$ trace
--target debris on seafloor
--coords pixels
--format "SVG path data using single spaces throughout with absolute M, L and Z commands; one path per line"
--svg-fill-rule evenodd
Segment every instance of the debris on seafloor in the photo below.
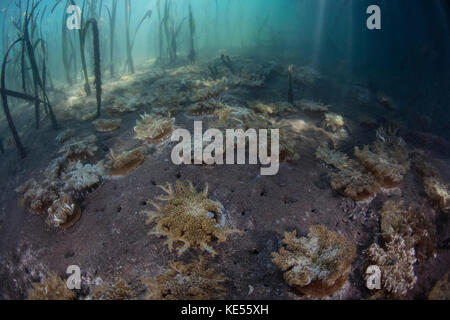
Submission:
M 358 160 L 350 159 L 347 155 L 335 150 L 330 149 L 328 146 L 319 146 L 316 153 L 316 157 L 333 168 L 330 173 L 330 184 L 334 190 L 356 201 L 370 199 L 384 188 L 385 190 L 398 187 L 403 179 L 410 166 L 409 154 L 405 144 L 402 139 L 392 134 L 383 134 L 379 130 L 377 140 L 370 146 L 365 146 L 362 151 L 357 147 L 354 148 L 354 153 Z
M 172 133 L 174 128 L 175 119 L 170 117 L 170 115 L 163 117 L 158 115 L 150 114 L 144 113 L 146 114 L 141 115 L 141 119 L 138 119 L 134 128 L 136 134 L 135 138 L 141 140 L 148 142 L 148 143 L 159 144 L 167 140 Z
M 373 173 L 374 175 L 380 183 L 382 187 L 389 188 L 398 187 L 402 180 L 405 174 L 409 169 L 409 161 L 407 159 L 407 152 L 405 149 L 404 153 L 399 152 L 400 158 L 392 154 L 396 151 L 389 147 L 384 143 L 377 143 L 372 152 L 367 145 L 361 150 L 356 146 L 354 153 L 355 155 L 367 170 Z
M 326 105 L 320 102 L 309 100 L 302 100 L 300 101 L 296 101 L 295 104 L 299 106 L 303 111 L 314 114 L 326 114 L 329 110 L 329 105 Z
M 335 132 L 345 126 L 344 118 L 342 116 L 332 112 L 327 112 L 329 113 L 325 113 L 324 118 L 325 116 L 325 128 L 329 129 L 334 132 Z
M 442 179 L 443 178 L 435 177 L 428 177 L 424 178 L 424 187 L 427 194 L 429 198 L 434 205 L 437 210 L 446 213 L 450 213 L 450 186 L 444 183 Z
M 331 149 L 325 146 L 320 146 L 317 150 L 316 157 L 337 170 L 330 173 L 330 185 L 335 191 L 356 201 L 370 199 L 380 191 L 380 186 L 375 177 L 356 161 L 350 158 L 345 154 Z
M 147 224 L 156 224 L 148 234 L 167 237 L 166 243 L 172 252 L 174 243 L 182 242 L 183 246 L 177 249 L 178 255 L 183 254 L 188 248 L 200 248 L 214 256 L 218 254 L 209 244 L 216 241 L 224 242 L 229 234 L 240 233 L 238 229 L 231 229 L 226 225 L 227 221 L 223 206 L 220 202 L 215 201 L 208 199 L 208 185 L 202 192 L 198 192 L 194 187 L 190 181 L 186 186 L 181 181 L 177 181 L 174 189 L 170 183 L 159 187 L 168 194 L 154 199 L 166 202 L 165 205 L 152 200 L 147 202 L 155 207 L 156 211 L 145 210 L 141 212 L 148 217 Z
M 270 103 L 265 103 L 261 101 L 253 101 L 249 102 L 250 108 L 256 113 L 261 114 L 265 116 L 284 116 L 295 113 L 297 111 L 294 105 L 288 102 Z
M 73 138 L 65 142 L 63 146 L 59 151 L 59 153 L 62 153 L 64 158 L 69 158 L 72 160 L 84 160 L 90 157 L 93 157 L 98 150 L 97 144 L 98 140 L 95 135 L 91 135 L 81 138 Z
M 105 170 L 102 162 L 95 164 L 84 164 L 79 161 L 75 162 L 71 162 L 67 167 L 67 170 L 62 174 L 61 179 L 64 184 L 64 190 L 72 190 L 76 192 L 81 192 L 94 186 L 100 183 L 102 179 L 105 175 Z
M 47 277 L 43 279 L 38 283 L 34 283 L 32 288 L 28 294 L 28 300 L 73 300 L 76 296 L 75 292 L 67 288 L 67 283 L 63 280 L 55 273 L 50 273 Z
M 215 99 L 211 99 L 206 101 L 198 102 L 190 106 L 186 109 L 187 114 L 193 116 L 197 116 L 210 115 L 214 114 L 215 111 L 224 108 L 226 108 L 226 105 Z
M 105 133 L 106 132 L 111 132 L 116 130 L 120 128 L 122 120 L 120 119 L 99 119 L 93 122 L 97 132 Z
M 346 281 L 349 274 L 351 265 L 356 255 L 356 248 L 347 239 L 328 229 L 324 226 L 318 225 L 310 227 L 310 232 L 307 237 L 296 238 L 296 231 L 289 233 L 285 233 L 285 237 L 283 241 L 286 245 L 286 248 L 282 247 L 279 252 L 272 253 L 274 263 L 281 268 L 284 273 L 284 277 L 288 285 L 293 287 L 305 295 L 316 297 L 323 297 L 331 295 L 342 287 Z
M 430 201 L 433 205 L 437 211 L 440 211 L 444 213 L 450 213 L 450 184 L 446 184 L 440 174 L 438 170 L 430 163 L 430 159 L 428 159 L 425 155 L 417 153 L 413 155 L 413 159 L 414 167 L 417 173 L 422 177 L 423 181 L 424 189 Z
M 409 246 L 403 237 L 395 233 L 389 241 L 382 247 L 375 243 L 370 246 L 367 251 L 368 265 L 375 265 L 381 270 L 381 289 L 375 289 L 372 298 L 381 298 L 385 297 L 394 298 L 399 298 L 405 295 L 409 290 L 413 289 L 417 281 L 417 277 L 414 270 L 414 265 L 417 261 L 414 248 Z M 371 273 L 365 273 L 366 278 Z
M 33 214 L 43 215 L 47 214 L 46 222 L 52 226 L 66 229 L 74 225 L 79 219 L 81 215 L 81 210 L 78 202 L 82 199 L 86 192 L 91 191 L 102 182 L 106 175 L 103 160 L 95 164 L 83 163 L 78 159 L 86 159 L 94 156 L 98 149 L 96 144 L 97 139 L 94 135 L 79 139 L 70 139 L 59 151 L 63 155 L 51 161 L 44 171 L 45 178 L 39 182 L 33 178 L 30 179 L 15 190 L 19 195 L 19 205 Z
M 109 160 L 106 165 L 110 168 L 109 174 L 113 176 L 121 176 L 125 175 L 129 173 L 141 165 L 145 158 L 143 153 L 144 149 L 143 147 L 138 147 L 128 151 L 123 151 L 116 154 L 113 149 L 110 150 L 110 154 L 108 156 Z
M 248 108 L 236 106 L 226 106 L 226 107 L 218 109 L 214 112 L 214 120 L 210 123 L 210 127 L 219 129 L 225 134 L 227 129 L 241 129 L 245 131 L 249 129 L 259 130 L 261 129 L 265 129 L 269 131 L 273 129 L 279 130 L 279 161 L 289 161 L 298 158 L 296 141 L 297 137 L 296 133 L 292 130 L 290 125 L 281 121 L 277 123 L 268 117 L 262 114 L 259 114 Z M 268 138 L 267 145 L 271 145 L 271 140 Z
M 224 283 L 227 279 L 225 275 L 211 268 L 207 268 L 207 263 L 205 259 L 201 257 L 197 261 L 187 264 L 171 261 L 168 265 L 168 271 L 159 275 L 155 278 L 149 278 L 141 280 L 148 287 L 147 295 L 147 299 L 166 300 L 216 300 L 223 299 L 226 292 Z
M 63 194 L 56 200 L 53 203 L 48 209 L 47 212 L 48 214 L 46 222 L 50 225 L 61 228 L 66 229 L 72 226 L 80 219 L 81 215 L 81 209 L 78 204 L 74 203 L 71 197 L 67 194 Z
M 134 297 L 135 293 L 131 286 L 123 279 L 118 279 L 112 282 L 105 282 L 99 285 L 95 286 L 91 289 L 91 300 L 128 300 Z
M 405 244 L 410 247 L 415 249 L 415 255 L 419 261 L 423 261 L 429 258 L 435 258 L 437 254 L 436 248 L 437 244 L 436 231 L 434 226 L 429 220 L 424 212 L 424 208 L 418 209 L 412 205 L 407 209 L 405 209 L 403 201 L 395 202 L 390 200 L 384 203 L 382 208 L 380 221 L 381 231 L 384 240 L 387 242 L 391 241 L 395 235 L 399 235 L 405 240 Z

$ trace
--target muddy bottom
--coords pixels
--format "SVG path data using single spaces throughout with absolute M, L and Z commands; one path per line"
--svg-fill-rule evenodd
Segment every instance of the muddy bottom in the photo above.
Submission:
M 146 143 L 134 138 L 134 127 L 140 114 L 154 112 L 157 104 L 148 99 L 133 111 L 113 115 L 123 120 L 120 129 L 107 133 L 98 133 L 91 121 L 82 121 L 83 113 L 67 113 L 70 93 L 54 93 L 56 113 L 60 115 L 60 131 L 54 131 L 45 117 L 38 132 L 33 127 L 33 115 L 18 122 L 28 154 L 22 161 L 13 146 L 0 155 L 1 176 L 0 191 L 0 295 L 2 299 L 26 299 L 33 282 L 38 282 L 49 272 L 55 272 L 67 279 L 66 268 L 72 264 L 80 267 L 84 290 L 78 297 L 87 296 L 94 280 L 113 281 L 118 278 L 126 280 L 134 289 L 134 298 L 143 298 L 147 290 L 140 280 L 166 272 L 169 260 L 188 263 L 202 256 L 208 261 L 208 265 L 228 278 L 225 285 L 227 299 L 309 299 L 290 288 L 283 279 L 283 273 L 272 261 L 272 253 L 281 247 L 284 233 L 296 230 L 298 236 L 306 236 L 311 225 L 322 225 L 344 237 L 356 246 L 356 254 L 347 282 L 328 299 L 365 299 L 371 296 L 363 277 L 368 246 L 380 240 L 380 214 L 383 203 L 389 199 L 425 207 L 428 218 L 436 228 L 436 255 L 413 265 L 418 282 L 402 299 L 425 299 L 434 285 L 450 269 L 449 230 L 448 214 L 437 212 L 427 199 L 421 179 L 413 169 L 408 170 L 399 186 L 387 192 L 380 192 L 369 201 L 356 202 L 337 193 L 330 186 L 329 169 L 317 159 L 315 153 L 318 146 L 328 139 L 322 131 L 329 134 L 337 149 L 352 155 L 354 146 L 361 147 L 374 141 L 376 128 L 386 123 L 385 111 L 368 89 L 323 78 L 312 84 L 296 82 L 293 93 L 296 99 L 309 99 L 330 103 L 330 111 L 344 116 L 345 127 L 337 133 L 324 126 L 322 117 L 302 110 L 299 106 L 293 105 L 294 110 L 286 115 L 269 115 L 275 121 L 288 121 L 296 134 L 295 158 L 280 164 L 278 174 L 271 176 L 261 176 L 260 165 L 173 165 L 170 155 L 175 144 L 167 140 L 160 144 Z M 61 146 L 55 139 L 61 130 L 74 129 L 76 136 L 96 135 L 99 148 L 95 156 L 98 160 L 105 159 L 110 149 L 127 150 L 144 145 L 145 162 L 125 176 L 104 178 L 103 182 L 80 196 L 81 218 L 71 227 L 64 231 L 45 224 L 45 215 L 33 215 L 18 206 L 18 194 L 13 190 L 31 178 L 42 180 L 44 171 Z M 180 256 L 164 244 L 165 238 L 147 234 L 151 229 L 141 211 L 150 208 L 147 201 L 165 193 L 157 186 L 191 181 L 198 191 L 209 185 L 209 199 L 222 203 L 228 224 L 240 230 L 242 234 L 231 235 L 222 243 L 210 242 L 217 255 L 213 256 L 197 248 L 190 248 Z M 281 70 L 257 86 L 229 84 L 227 90 L 210 97 L 227 104 L 237 104 L 250 109 L 248 102 L 256 100 L 267 103 L 283 103 L 287 97 L 286 70 L 282 61 L 276 61 Z M 450 177 L 449 150 L 414 138 L 414 128 L 400 125 L 399 135 L 403 137 L 410 152 L 423 150 L 433 158 L 444 180 Z M 194 120 L 204 121 L 204 130 L 212 120 L 210 116 L 192 116 L 185 110 L 194 103 L 189 98 L 174 108 L 167 108 L 175 119 L 175 127 L 193 130 Z M 158 80 L 143 81 L 142 90 L 150 94 L 163 79 L 168 83 L 180 81 L 179 70 L 186 79 L 198 73 L 178 68 L 163 70 Z M 115 95 L 142 97 L 133 84 Z M 375 112 L 371 126 L 362 121 L 361 116 Z M 206 63 L 200 70 L 202 77 L 208 77 Z M 154 72 L 152 67 L 138 75 Z M 110 79 L 104 79 L 107 92 Z M 108 111 L 108 99 L 103 107 Z M 395 120 L 396 114 L 388 116 Z

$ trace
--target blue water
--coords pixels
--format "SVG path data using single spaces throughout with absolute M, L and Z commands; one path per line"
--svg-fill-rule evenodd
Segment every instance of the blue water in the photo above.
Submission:
M 189 50 L 188 9 L 191 4 L 196 26 L 195 45 L 199 54 L 215 54 L 221 50 L 238 50 L 256 54 L 269 51 L 274 56 L 294 55 L 305 63 L 317 69 L 365 86 L 376 92 L 382 91 L 402 101 L 401 106 L 405 113 L 416 113 L 431 119 L 433 128 L 443 134 L 449 131 L 450 63 L 449 2 L 442 0 L 364 0 L 358 1 L 340 0 L 177 0 L 172 2 L 171 16 L 176 27 L 182 22 L 178 39 L 178 54 L 185 57 Z M 48 68 L 54 81 L 65 82 L 62 60 L 62 33 L 63 13 L 70 3 L 66 1 L 42 0 L 36 10 L 38 31 L 34 36 L 35 40 L 42 36 L 48 47 Z M 108 11 L 114 1 L 90 0 L 86 6 L 86 17 L 95 17 L 99 24 L 103 69 L 114 63 L 119 71 L 123 71 L 126 58 L 125 45 L 125 0 L 118 1 L 114 51 L 116 60 L 110 61 L 109 52 L 110 48 Z M 159 56 L 159 31 L 158 2 L 162 12 L 166 1 L 132 0 L 130 26 L 132 34 L 146 11 L 152 10 L 152 17 L 144 21 L 137 33 L 133 56 L 137 64 Z M 28 1 L 2 0 L 0 7 L 0 17 L 1 33 L 0 52 L 4 53 L 11 42 L 20 36 L 12 21 L 21 21 Z M 368 5 L 378 5 L 381 10 L 381 30 L 369 30 L 366 26 Z M 66 34 L 72 39 L 75 58 L 73 65 L 77 79 L 81 82 L 81 66 L 78 51 L 77 33 L 74 29 Z M 16 72 L 14 78 L 8 79 L 9 88 L 20 88 L 20 82 Z M 88 68 L 92 67 L 91 54 L 87 54 Z M 76 4 L 82 7 L 84 2 L 75 0 Z M 92 48 L 89 41 L 86 49 Z

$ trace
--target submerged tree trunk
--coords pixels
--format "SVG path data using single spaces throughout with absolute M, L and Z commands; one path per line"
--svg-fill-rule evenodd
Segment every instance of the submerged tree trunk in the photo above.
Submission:
M 27 89 L 26 84 L 27 76 L 28 74 L 26 70 L 25 51 L 25 44 L 22 40 L 21 49 L 21 66 L 22 84 L 22 91 L 23 89 L 24 93 L 27 93 Z
M 85 37 L 90 24 L 92 25 L 93 35 L 94 59 L 94 66 L 95 82 L 96 88 L 97 110 L 97 117 L 99 117 L 101 113 L 101 108 L 102 96 L 101 98 L 102 90 L 101 67 L 100 54 L 99 33 L 97 21 L 93 18 L 86 22 L 83 38 Z
M 25 150 L 22 144 L 11 115 L 9 110 L 7 94 L 5 85 L 6 71 L 6 67 L 9 54 L 13 47 L 18 43 L 25 40 L 23 38 L 19 38 L 14 42 L 12 44 L 8 49 L 3 60 L 1 74 L 1 85 L 0 83 L 1 92 L 0 90 L 1 95 L 4 112 L 10 129 L 14 139 L 17 148 L 21 157 L 24 158 L 26 154 Z
M 158 34 L 158 39 L 159 53 L 158 60 L 161 61 L 162 61 L 163 57 L 163 23 L 161 14 L 161 10 L 160 6 L 161 0 L 158 0 L 157 4 L 158 16 L 159 21 Z
M 110 71 L 111 77 L 115 77 L 114 58 L 114 41 L 115 31 L 116 25 L 115 27 L 116 22 L 117 8 L 117 0 L 113 0 L 111 11 L 107 8 L 109 17 L 110 25 Z
M 84 4 L 83 6 L 82 13 L 82 14 L 80 23 L 81 27 L 78 31 L 80 50 L 80 59 L 82 64 L 82 68 L 84 77 L 85 84 L 84 86 L 86 94 L 88 97 L 91 93 L 91 91 L 89 83 L 85 53 L 85 46 L 83 34 L 84 33 L 85 25 L 83 25 Z M 75 1 L 74 0 L 70 0 L 71 5 L 76 5 Z
M 173 64 L 174 60 L 173 53 L 170 29 L 170 24 L 169 26 L 170 20 L 170 4 L 169 0 L 166 0 L 165 3 L 164 10 L 164 14 L 162 22 L 163 28 L 164 26 L 164 31 L 166 39 L 167 47 L 167 52 L 169 56 L 169 60 L 170 64 Z
M 150 19 L 152 14 L 152 10 L 148 10 L 141 19 L 138 24 L 136 28 L 132 37 L 131 38 L 130 31 L 131 6 L 130 0 L 126 0 L 126 10 L 125 14 L 126 24 L 126 41 L 127 63 L 128 69 L 133 75 L 135 72 L 134 62 L 133 60 L 132 53 L 136 38 L 138 32 L 143 23 L 147 18 Z
M 66 23 L 67 15 L 65 11 L 63 15 L 62 34 L 62 39 L 61 37 L 62 45 L 62 59 L 67 83 L 71 86 L 73 83 L 71 76 L 70 68 L 71 60 L 69 57 L 68 53 L 67 42 L 71 39 L 68 37 Z
M 51 122 L 54 129 L 57 130 L 58 126 L 51 106 L 48 97 L 46 93 L 45 87 L 40 76 L 34 51 L 34 48 L 31 42 L 29 33 L 28 29 L 30 18 L 31 16 L 32 18 L 37 5 L 36 3 L 31 10 L 29 15 L 27 13 L 24 23 L 24 35 L 23 40 L 25 43 L 31 67 L 33 78 L 35 85 L 41 89 L 43 95 L 43 99 L 45 102 L 48 109 Z M 37 95 L 36 99 L 40 98 Z
M 196 29 L 196 26 L 192 11 L 192 8 L 190 4 L 189 7 L 189 17 L 190 37 L 190 48 L 189 59 L 191 63 L 194 63 L 196 59 L 197 54 L 195 50 L 194 41 L 194 37 Z
M 125 18 L 126 38 L 126 46 L 127 62 L 128 70 L 133 74 L 135 73 L 134 62 L 133 63 L 132 52 L 131 44 L 130 31 L 130 23 L 131 9 L 131 5 L 130 0 L 126 0 L 125 3 Z

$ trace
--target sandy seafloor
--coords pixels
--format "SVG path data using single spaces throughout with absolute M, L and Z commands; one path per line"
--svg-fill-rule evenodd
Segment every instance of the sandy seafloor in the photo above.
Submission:
M 296 230 L 298 235 L 306 236 L 311 225 L 322 224 L 344 236 L 357 246 L 357 255 L 346 284 L 329 299 L 365 299 L 370 297 L 362 276 L 366 256 L 364 252 L 380 235 L 379 219 L 381 206 L 385 200 L 404 200 L 406 204 L 425 205 L 427 215 L 437 228 L 437 257 L 414 265 L 418 284 L 403 298 L 410 299 L 425 299 L 433 286 L 450 268 L 450 255 L 449 246 L 450 232 L 448 215 L 433 210 L 426 197 L 421 180 L 413 169 L 409 170 L 399 188 L 387 193 L 380 193 L 370 202 L 357 203 L 334 192 L 329 185 L 328 170 L 314 157 L 318 142 L 314 130 L 304 130 L 297 146 L 298 159 L 281 163 L 279 173 L 274 176 L 260 176 L 260 165 L 175 166 L 169 158 L 174 142 L 149 146 L 145 152 L 145 162 L 125 177 L 108 179 L 87 195 L 81 203 L 82 218 L 69 230 L 58 230 L 45 224 L 45 217 L 31 214 L 17 205 L 18 196 L 14 189 L 32 177 L 41 180 L 43 171 L 61 146 L 54 139 L 62 129 L 74 128 L 79 136 L 94 134 L 98 137 L 98 159 L 104 158 L 110 148 L 127 150 L 143 144 L 134 138 L 133 126 L 142 112 L 151 112 L 152 106 L 148 104 L 137 111 L 121 115 L 122 123 L 120 130 L 109 133 L 96 133 L 92 122 L 73 119 L 59 119 L 61 130 L 54 132 L 47 119 L 43 119 L 41 129 L 35 131 L 33 112 L 23 112 L 18 118 L 17 113 L 32 107 L 21 105 L 13 113 L 29 155 L 21 161 L 12 146 L 0 158 L 0 298 L 5 299 L 25 299 L 33 281 L 39 281 L 44 272 L 55 271 L 63 277 L 68 265 L 80 265 L 84 280 L 100 278 L 107 281 L 120 277 L 128 281 L 136 290 L 136 298 L 145 296 L 145 288 L 140 282 L 141 278 L 158 275 L 166 270 L 167 262 L 171 260 L 191 261 L 201 255 L 208 259 L 209 265 L 227 276 L 227 299 L 305 299 L 287 286 L 280 269 L 272 263 L 271 253 L 279 249 L 284 232 Z M 208 183 L 210 199 L 221 202 L 232 225 L 244 231 L 243 235 L 232 236 L 222 243 L 212 243 L 218 254 L 215 258 L 198 249 L 190 249 L 180 257 L 163 245 L 164 239 L 146 235 L 150 228 L 145 223 L 146 218 L 140 214 L 146 201 L 162 193 L 157 185 L 191 180 L 199 191 Z M 450 144 L 443 138 L 436 137 L 433 143 L 419 140 L 415 132 L 422 129 L 403 122 L 401 112 L 389 112 L 375 100 L 376 93 L 364 87 L 325 76 L 311 85 L 295 84 L 294 95 L 296 99 L 308 98 L 330 104 L 330 110 L 345 116 L 347 136 L 339 143 L 339 150 L 351 154 L 355 145 L 362 146 L 374 140 L 376 128 L 361 125 L 361 116 L 370 115 L 380 126 L 388 119 L 395 119 L 401 124 L 399 134 L 407 143 L 410 150 L 422 150 L 430 154 L 445 180 L 450 181 Z M 216 99 L 244 101 L 259 100 L 266 102 L 284 101 L 286 97 L 286 74 L 282 72 L 260 87 L 252 88 L 231 85 L 228 91 L 220 94 Z M 286 116 L 290 121 L 319 127 L 323 124 L 319 118 L 299 109 L 294 113 Z M 181 110 L 175 117 L 177 127 L 192 129 L 194 119 Z M 70 93 L 64 90 L 52 93 L 56 110 L 66 102 Z M 0 132 L 7 134 L 6 124 L 4 120 Z M 284 68 L 285 61 L 274 61 Z

